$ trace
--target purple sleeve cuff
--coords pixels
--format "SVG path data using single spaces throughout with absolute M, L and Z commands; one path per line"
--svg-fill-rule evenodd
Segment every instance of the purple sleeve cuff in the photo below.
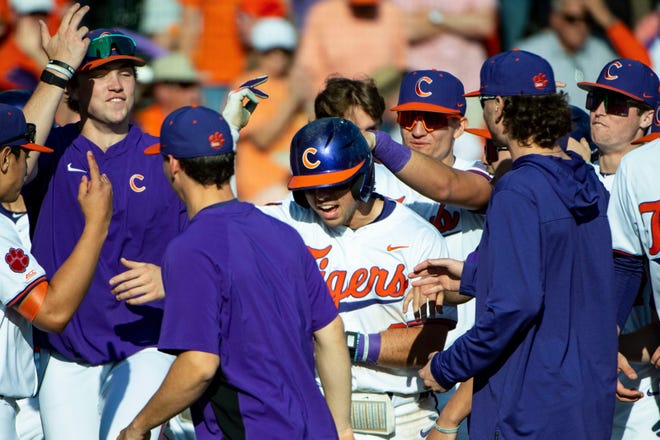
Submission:
M 359 363 L 376 364 L 381 350 L 381 336 L 379 332 L 374 334 L 359 334 L 355 355 L 353 360 Z
M 435 354 L 432 360 L 430 368 L 433 376 L 436 381 L 440 386 L 446 390 L 453 388 L 456 383 L 448 380 L 442 373 L 441 366 L 440 367 L 442 352 Z
M 376 139 L 376 145 L 373 151 L 373 155 L 381 162 L 392 172 L 396 174 L 407 164 L 411 157 L 412 153 L 409 148 L 394 141 L 387 133 L 380 131 L 375 131 Z

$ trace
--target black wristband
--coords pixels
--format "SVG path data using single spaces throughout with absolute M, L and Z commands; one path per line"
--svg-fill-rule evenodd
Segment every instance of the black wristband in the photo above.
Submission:
M 62 61 L 54 59 L 50 59 L 52 60 L 49 60 L 49 64 L 53 64 L 64 68 L 71 73 L 71 77 L 72 76 L 76 73 L 76 71 L 73 67 Z
M 54 85 L 63 89 L 65 89 L 68 82 L 69 81 L 58 76 L 47 70 L 43 70 L 41 75 L 40 80 L 48 84 Z

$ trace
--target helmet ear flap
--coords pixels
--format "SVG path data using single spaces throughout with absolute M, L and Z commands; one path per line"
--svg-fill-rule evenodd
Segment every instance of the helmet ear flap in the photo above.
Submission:
M 310 208 L 310 206 L 305 196 L 304 191 L 293 191 L 293 197 L 296 203 L 302 207 L 305 208 Z
M 354 199 L 359 201 L 360 200 L 365 201 L 362 193 L 363 185 L 365 177 L 365 174 L 361 174 L 353 180 L 351 187 L 351 192 Z

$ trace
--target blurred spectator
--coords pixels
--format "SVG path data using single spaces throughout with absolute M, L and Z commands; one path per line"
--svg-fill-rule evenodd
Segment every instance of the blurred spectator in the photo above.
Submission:
M 54 8 L 53 0 L 11 0 L 9 4 L 10 8 L 8 32 L 0 44 L 0 90 L 19 89 L 33 90 L 36 86 L 42 70 L 48 61 L 47 56 L 41 46 L 39 20 L 47 21 L 49 15 Z
M 143 0 L 138 29 L 139 32 L 150 38 L 157 44 L 169 50 L 174 50 L 178 44 L 177 40 L 180 29 L 179 25 L 181 18 L 181 4 L 176 0 Z
M 249 79 L 268 74 L 269 80 L 259 88 L 269 94 L 269 98 L 261 101 L 251 118 L 249 124 L 242 130 L 237 146 L 236 169 L 236 182 L 237 192 L 240 199 L 259 204 L 281 199 L 288 193 L 287 183 L 290 176 L 289 165 L 289 148 L 292 137 L 307 121 L 304 111 L 305 95 L 305 78 L 300 78 L 292 73 L 292 62 L 297 44 L 296 30 L 290 22 L 282 18 L 265 18 L 255 22 L 252 29 L 250 42 L 254 53 L 254 68 L 245 73 L 238 81 L 236 86 Z
M 646 64 L 650 63 L 647 52 L 624 23 L 613 15 L 603 0 L 553 0 L 548 29 L 519 42 L 516 46 L 520 49 L 535 53 L 545 58 L 552 66 L 558 81 L 565 83 L 570 103 L 584 108 L 586 93 L 577 87 L 578 82 L 597 77 L 601 67 L 616 56 L 615 52 L 603 41 L 593 34 L 590 23 L 591 19 L 605 30 L 608 38 L 621 57 L 635 59 Z
M 190 58 L 202 75 L 204 104 L 208 107 L 219 111 L 228 91 L 229 86 L 244 72 L 246 60 L 246 53 L 240 38 L 237 13 L 242 0 L 179 0 L 183 8 L 181 25 L 180 50 Z
M 145 109 L 136 112 L 135 119 L 142 130 L 155 136 L 160 136 L 161 124 L 167 115 L 180 107 L 201 104 L 201 91 L 199 74 L 194 68 L 186 56 L 180 53 L 174 52 L 154 61 L 151 65 L 153 73 L 153 81 L 147 93 L 153 99 L 153 103 Z
M 286 18 L 288 14 L 286 5 L 280 0 L 242 0 L 238 14 L 239 31 L 243 42 L 248 46 L 250 45 L 250 37 L 252 28 L 257 21 L 263 18 L 274 18 L 272 17 Z
M 406 66 L 406 41 L 401 10 L 389 0 L 323 0 L 312 6 L 309 11 L 304 30 L 302 34 L 296 63 L 310 79 L 311 88 L 308 96 L 314 96 L 322 90 L 326 77 L 333 74 L 349 77 L 360 75 L 373 76 L 378 70 L 391 67 L 404 70 Z
M 91 7 L 90 11 L 86 16 L 84 22 L 90 29 L 97 28 L 124 28 L 136 31 L 139 26 L 143 0 L 105 0 L 101 1 L 89 0 L 77 0 L 82 5 L 88 5 Z M 24 0 L 17 0 L 22 2 Z M 70 1 L 67 3 L 74 3 Z

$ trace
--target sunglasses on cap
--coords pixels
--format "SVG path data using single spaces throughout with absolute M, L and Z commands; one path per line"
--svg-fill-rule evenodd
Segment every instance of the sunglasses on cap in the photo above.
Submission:
M 106 58 L 112 55 L 113 48 L 115 50 L 115 54 L 132 56 L 135 54 L 136 46 L 136 42 L 129 36 L 121 34 L 104 34 L 92 40 L 89 45 L 86 55 L 87 57 L 96 58 Z
M 13 146 L 15 141 L 24 139 L 27 140 L 27 143 L 33 143 L 35 139 L 36 131 L 36 125 L 32 123 L 27 123 L 27 132 L 11 138 L 0 141 L 0 146 Z
M 631 99 L 619 93 L 603 91 L 598 91 L 592 90 L 587 93 L 585 108 L 590 111 L 595 111 L 599 106 L 601 102 L 604 104 L 604 109 L 607 114 L 621 116 L 628 116 L 630 107 L 645 108 L 646 106 L 642 103 Z
M 419 111 L 399 111 L 397 117 L 397 123 L 403 128 L 411 132 L 417 121 L 421 121 L 424 128 L 428 133 L 432 132 L 436 130 L 441 130 L 447 128 L 449 124 L 449 119 L 453 118 L 458 119 L 458 116 L 444 114 L 442 113 Z

